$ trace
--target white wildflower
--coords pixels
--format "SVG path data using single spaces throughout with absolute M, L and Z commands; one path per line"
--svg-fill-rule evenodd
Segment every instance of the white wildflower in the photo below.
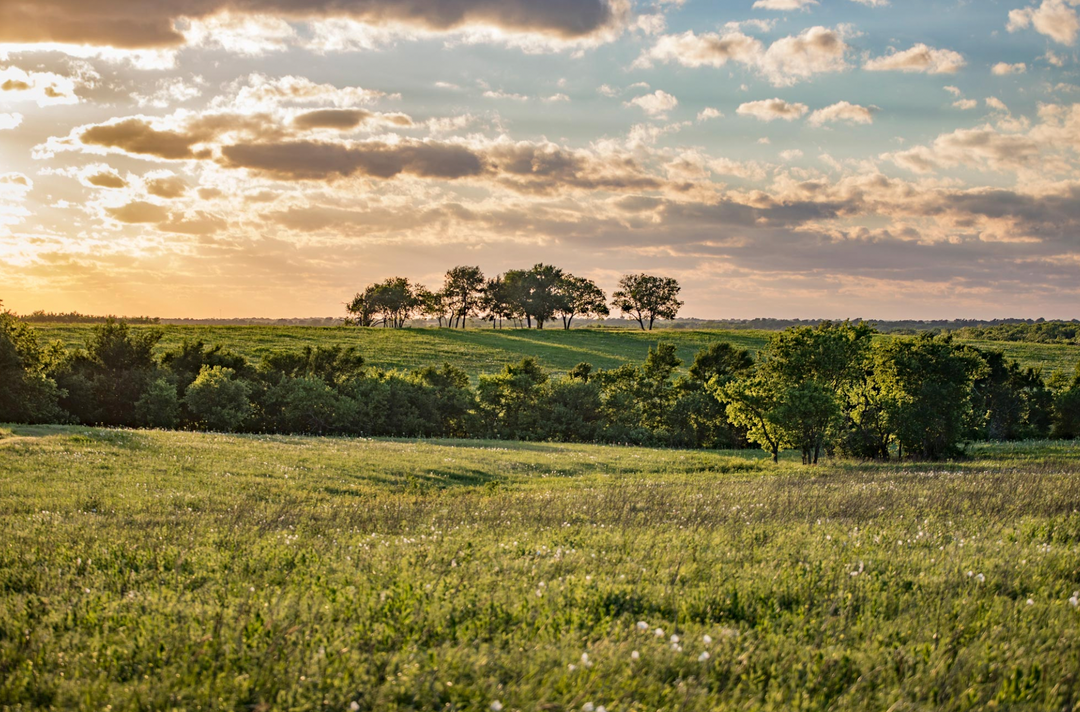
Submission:
M 710 645 L 713 641 L 713 639 L 707 634 L 705 634 L 702 639 L 704 644 L 706 645 Z
M 677 635 L 673 634 L 670 638 L 670 642 L 675 643 L 679 643 L 681 638 Z
M 700 662 L 704 662 L 706 661 L 710 658 L 710 654 L 706 651 L 701 653 L 698 658 L 699 663 Z
M 644 632 L 648 630 L 649 626 L 647 622 L 643 621 L 639 621 L 637 624 L 638 631 Z
M 640 659 L 640 655 L 638 651 L 634 650 L 631 654 L 631 659 L 636 661 Z M 1076 597 L 1070 600 L 1072 601 L 1075 606 Z
M 503 709 L 503 704 L 498 700 L 496 700 L 491 703 L 489 707 L 492 712 L 501 712 Z
M 587 702 L 582 705 L 581 712 L 595 712 L 595 708 L 592 702 Z
M 656 628 L 654 632 L 655 636 L 659 638 L 663 638 L 665 634 L 662 628 Z

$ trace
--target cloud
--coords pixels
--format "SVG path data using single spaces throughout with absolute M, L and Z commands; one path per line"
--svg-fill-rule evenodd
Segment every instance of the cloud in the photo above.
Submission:
M 111 169 L 106 166 L 93 168 L 91 173 L 85 175 L 85 181 L 90 185 L 112 189 L 117 189 L 126 188 L 129 183 Z
M 504 33 L 534 35 L 564 41 L 595 37 L 625 24 L 630 10 L 625 0 L 497 0 L 287 0 L 149 0 L 100 3 L 77 0 L 6 0 L 0 7 L 0 42 L 23 43 L 56 43 L 127 49 L 174 48 L 187 42 L 180 22 L 213 22 L 227 10 L 231 17 L 276 18 L 280 23 L 348 20 L 374 27 L 400 26 L 423 32 L 445 32 L 495 28 Z M 242 38 L 243 33 L 233 32 L 231 37 Z
M 932 74 L 954 74 L 966 65 L 966 61 L 960 53 L 951 50 L 931 48 L 925 44 L 921 43 L 901 52 L 897 52 L 870 60 L 864 64 L 864 69 L 870 71 L 889 71 L 916 72 Z
M 889 0 L 852 0 L 855 2 L 871 7 L 883 7 L 890 5 Z
M 791 122 L 807 114 L 808 107 L 801 103 L 791 103 L 778 98 L 769 100 L 763 100 L 745 103 L 739 106 L 736 112 L 740 115 L 753 117 L 762 121 L 769 122 L 779 119 Z
M 752 8 L 759 9 L 777 10 L 784 11 L 791 10 L 808 9 L 810 6 L 819 4 L 817 0 L 756 0 Z
M 409 116 L 402 114 L 381 114 L 359 109 L 322 109 L 299 114 L 291 121 L 296 128 L 307 130 L 314 129 L 331 129 L 343 131 L 353 129 L 363 124 L 376 123 L 404 127 L 413 125 L 413 121 Z
M 157 177 L 149 177 L 146 181 L 146 189 L 149 194 L 158 197 L 166 199 L 174 199 L 182 197 L 188 191 L 188 183 L 182 178 L 175 175 L 162 175 Z
M 76 81 L 72 78 L 49 72 L 27 71 L 15 66 L 9 66 L 0 70 L 0 102 L 32 101 L 43 107 L 48 106 L 78 104 L 79 99 L 76 93 Z
M 674 62 L 689 67 L 722 67 L 732 60 L 748 65 L 755 65 L 765 50 L 760 41 L 737 31 L 724 34 L 708 33 L 698 35 L 691 30 L 678 35 L 666 35 L 659 38 L 653 46 L 641 55 L 635 63 L 636 67 L 649 66 L 655 61 L 666 63 Z
M 1074 44 L 1080 28 L 1080 19 L 1070 6 L 1077 3 L 1073 0 L 1043 0 L 1039 6 L 1011 10 L 1008 17 L 1007 30 L 1013 32 L 1032 27 L 1038 32 L 1061 44 L 1070 45 Z
M 959 99 L 951 104 L 955 108 L 962 110 L 971 110 L 977 108 L 978 102 L 973 99 Z
M 992 74 L 999 76 L 1025 73 L 1027 70 L 1027 65 L 1024 63 L 1012 63 L 1000 62 L 993 65 L 991 70 Z
M 808 123 L 815 126 L 821 126 L 827 123 L 844 122 L 854 124 L 872 124 L 876 107 L 865 107 L 844 101 L 829 106 L 815 111 L 808 117 Z
M 0 113 L 0 130 L 11 130 L 16 128 L 22 123 L 23 117 L 21 114 L 15 113 Z
M 634 63 L 634 67 L 649 67 L 655 62 L 676 63 L 689 67 L 723 67 L 731 60 L 761 73 L 775 86 L 789 86 L 819 74 L 843 71 L 848 68 L 845 57 L 850 48 L 845 41 L 846 28 L 833 29 L 815 25 L 799 34 L 781 38 L 766 48 L 761 41 L 734 29 L 724 34 L 708 33 L 697 35 L 692 30 L 679 35 L 666 35 L 659 38 L 653 46 L 641 54 Z
M 641 109 L 647 114 L 654 117 L 664 117 L 668 112 L 677 107 L 679 102 L 677 98 L 661 90 L 657 90 L 651 94 L 646 94 L 624 102 L 624 106 L 635 106 Z
M 932 173 L 944 168 L 963 166 L 977 166 L 999 171 L 1020 169 L 1031 165 L 1040 154 L 1040 142 L 1029 136 L 1002 133 L 987 125 L 971 129 L 961 129 L 939 136 L 931 146 L 919 146 L 905 151 L 883 154 L 882 158 L 910 171 L 921 174 Z
M 213 138 L 213 133 L 208 131 L 185 132 L 169 130 L 160 130 L 153 128 L 149 119 L 136 117 L 88 127 L 77 134 L 79 140 L 83 145 L 114 149 L 134 155 L 147 156 L 170 160 L 185 160 L 208 156 L 208 153 L 198 153 L 192 148 Z
M 105 212 L 112 218 L 120 222 L 130 224 L 159 223 L 168 219 L 169 215 L 167 209 L 161 206 L 144 201 L 135 201 L 118 207 L 106 208 Z
M 707 107 L 700 111 L 697 116 L 697 121 L 701 122 L 717 118 L 721 118 L 725 115 L 716 108 L 711 107 Z

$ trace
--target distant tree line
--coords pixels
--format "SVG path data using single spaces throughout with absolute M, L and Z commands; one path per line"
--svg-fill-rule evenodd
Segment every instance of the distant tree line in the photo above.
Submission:
M 1027 323 L 1015 323 L 964 327 L 954 332 L 961 338 L 1000 341 L 1063 344 L 1080 344 L 1080 322 L 1046 321 Z
M 435 319 L 440 327 L 465 328 L 470 318 L 480 318 L 500 329 L 505 322 L 518 327 L 542 329 L 559 319 L 564 329 L 570 329 L 575 318 L 604 318 L 610 314 L 607 294 L 590 279 L 575 276 L 551 265 L 539 264 L 527 270 L 513 270 L 488 279 L 478 266 L 460 266 L 447 271 L 442 289 L 433 291 L 404 277 L 395 277 L 370 285 L 347 304 L 350 324 L 366 327 L 379 326 L 402 329 L 413 317 Z M 612 306 L 631 318 L 644 330 L 652 330 L 656 321 L 674 319 L 683 303 L 677 299 L 681 289 L 675 279 L 643 274 L 631 274 L 622 277 L 612 299 Z
M 115 315 L 102 316 L 86 315 L 78 312 L 58 313 L 39 310 L 19 317 L 23 322 L 31 323 L 93 324 L 102 323 L 110 319 L 118 319 Z M 122 317 L 125 322 L 133 324 L 158 324 L 162 321 L 159 317 L 142 316 L 135 317 Z
M 468 374 L 449 364 L 401 372 L 368 367 L 354 347 L 308 347 L 300 351 L 274 351 L 255 362 L 217 346 L 193 340 L 155 357 L 161 329 L 135 330 L 116 320 L 96 326 L 82 349 L 40 344 L 36 330 L 7 313 L 0 313 L 0 422 L 73 423 L 113 426 L 204 429 L 212 431 L 419 437 L 458 437 L 632 444 L 692 448 L 739 448 L 757 444 L 776 458 L 782 449 L 797 448 L 808 465 L 830 455 L 881 460 L 898 458 L 939 459 L 960 455 L 968 441 L 1080 437 L 1080 377 L 1044 380 L 1036 369 L 1024 369 L 1000 355 L 959 344 L 946 334 L 876 340 L 868 324 L 830 323 L 778 332 L 757 356 L 721 341 L 699 352 L 684 373 L 674 346 L 659 342 L 642 363 L 599 370 L 584 362 L 564 375 L 552 375 L 530 357 L 471 383 Z

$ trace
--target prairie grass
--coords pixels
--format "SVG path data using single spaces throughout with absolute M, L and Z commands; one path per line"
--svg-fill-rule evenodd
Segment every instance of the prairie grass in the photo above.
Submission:
M 473 375 L 500 371 L 504 365 L 531 355 L 550 371 L 565 372 L 584 360 L 601 369 L 644 361 L 650 347 L 662 340 L 676 345 L 678 357 L 688 366 L 697 352 L 715 341 L 726 341 L 756 353 L 765 343 L 772 332 L 743 330 L 661 330 L 646 332 L 624 329 L 527 330 L 523 329 L 363 329 L 340 327 L 216 326 L 166 325 L 158 353 L 177 347 L 184 339 L 201 339 L 210 344 L 219 344 L 255 360 L 274 349 L 297 350 L 305 346 L 356 345 L 370 365 L 388 369 L 412 369 L 449 362 Z M 1071 376 L 1080 357 L 1080 346 L 1010 342 L 969 341 L 980 348 L 999 350 L 1025 367 L 1042 367 L 1047 377 L 1056 370 Z M 93 325 L 35 324 L 45 342 L 59 341 L 69 347 L 82 347 L 93 329 Z M 154 328 L 134 324 L 132 330 Z M 906 338 L 883 336 L 878 338 Z
M 786 458 L 776 467 L 754 452 L 692 452 L 594 446 L 464 441 L 412 441 L 246 436 L 42 426 L 0 427 L 0 709 L 428 710 L 522 710 L 769 710 L 1076 709 L 1080 699 L 1080 446 L 1065 442 L 978 446 L 968 461 L 935 465 L 875 465 L 836 461 L 810 470 Z

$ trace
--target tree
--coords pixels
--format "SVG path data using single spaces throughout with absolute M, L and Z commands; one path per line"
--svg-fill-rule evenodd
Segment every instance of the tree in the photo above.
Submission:
M 353 299 L 346 306 L 346 311 L 352 315 L 348 320 L 348 322 L 360 327 L 369 327 L 373 326 L 377 312 L 369 294 L 365 291 L 356 293 Z
M 674 319 L 684 303 L 677 299 L 681 288 L 674 278 L 663 278 L 645 274 L 623 275 L 619 282 L 619 288 L 613 295 L 614 306 L 637 321 L 642 330 L 652 330 L 656 319 Z
M 422 287 L 414 287 L 406 277 L 393 277 L 368 287 L 365 293 L 373 311 L 381 316 L 381 323 L 385 326 L 393 328 L 403 328 L 406 322 L 420 306 L 421 302 L 417 295 L 417 289 L 428 291 Z
M 188 388 L 184 403 L 200 425 L 206 429 L 223 432 L 234 431 L 251 414 L 250 388 L 246 383 L 235 378 L 236 374 L 232 369 L 216 366 L 212 367 L 204 366 L 196 379 Z
M 56 382 L 66 392 L 60 404 L 81 422 L 92 424 L 131 426 L 138 425 L 135 407 L 147 388 L 158 376 L 158 365 L 152 351 L 164 334 L 159 327 L 131 329 L 127 323 L 110 318 L 106 322 L 95 327 L 84 349 L 71 354 L 58 365 L 55 375 Z
M 605 317 L 610 314 L 605 293 L 591 280 L 566 274 L 558 288 L 564 298 L 559 306 L 558 313 L 562 318 L 564 329 L 569 330 L 573 320 L 577 315 L 586 318 L 590 316 Z
M 780 450 L 791 445 L 788 431 L 781 422 L 780 409 L 783 404 L 784 391 L 773 384 L 765 377 L 760 374 L 754 374 L 748 377 L 734 380 L 720 387 L 717 391 L 717 397 L 727 404 L 726 409 L 730 421 L 735 425 L 746 429 L 748 439 L 757 443 L 770 454 L 774 463 L 778 462 L 778 455 Z
M 564 275 L 562 270 L 553 266 L 539 263 L 526 272 L 521 283 L 522 290 L 518 296 L 521 309 L 529 319 L 534 320 L 538 329 L 543 329 L 545 323 L 553 319 L 556 313 L 565 309 L 567 300 L 562 290 Z
M 865 376 L 867 353 L 874 330 L 866 324 L 838 323 L 825 321 L 815 328 L 805 327 L 792 328 L 774 335 L 760 355 L 756 373 L 745 387 L 730 385 L 719 389 L 719 397 L 730 399 L 728 409 L 732 421 L 747 427 L 751 438 L 773 453 L 775 460 L 778 443 L 789 442 L 801 448 L 803 464 L 817 464 L 821 454 L 840 427 L 844 394 Z
M 443 292 L 451 309 L 455 325 L 459 323 L 462 329 L 466 328 L 468 317 L 474 315 L 477 311 L 485 283 L 485 279 L 482 270 L 477 266 L 458 266 L 446 272 Z
M 420 313 L 426 317 L 437 319 L 439 328 L 442 328 L 444 319 L 449 326 L 452 313 L 452 308 L 444 291 L 439 291 L 433 292 L 424 288 L 418 290 L 417 296 L 420 303 Z
M 722 385 L 739 376 L 744 375 L 753 368 L 754 362 L 752 355 L 748 350 L 738 348 L 727 342 L 714 342 L 696 354 L 694 361 L 689 370 L 689 374 L 692 379 L 703 384 L 713 382 L 715 378 L 718 385 Z
M 486 281 L 480 305 L 486 319 L 491 321 L 494 328 L 501 327 L 503 319 L 513 319 L 519 315 L 519 308 L 511 285 L 501 275 Z
M 0 308 L 0 422 L 58 422 L 64 420 L 63 413 L 58 404 L 59 397 L 63 395 L 54 381 L 46 376 L 48 361 L 45 350 L 38 345 L 36 330 L 20 321 L 12 314 Z
M 973 431 L 973 388 L 975 381 L 986 374 L 987 364 L 975 350 L 955 343 L 950 336 L 936 336 L 926 333 L 910 339 L 891 339 L 875 346 L 881 351 L 875 361 L 874 379 L 880 384 L 889 407 L 888 422 L 900 443 L 900 455 L 904 451 L 927 460 L 936 460 L 958 454 L 960 445 Z

